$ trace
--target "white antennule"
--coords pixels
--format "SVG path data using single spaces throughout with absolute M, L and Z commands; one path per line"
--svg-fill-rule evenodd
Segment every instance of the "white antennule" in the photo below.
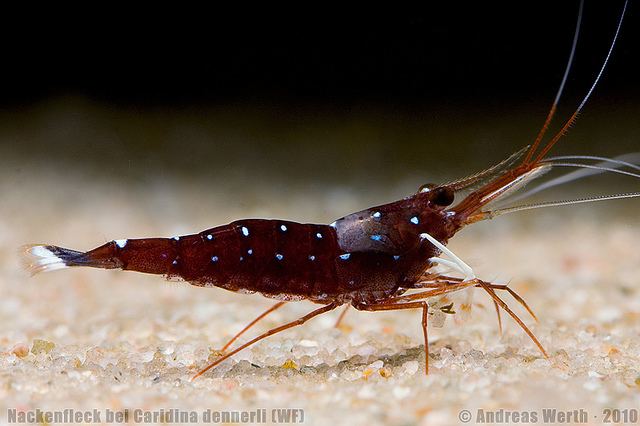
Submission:
M 25 268 L 33 275 L 42 272 L 49 272 L 70 267 L 69 260 L 83 254 L 84 253 L 49 245 L 29 245 L 23 247 L 22 250 Z
M 463 274 L 465 281 L 470 281 L 476 278 L 476 276 L 472 268 L 468 265 L 460 258 L 443 244 L 429 234 L 427 233 L 420 234 L 420 238 L 427 240 L 444 254 L 450 257 L 451 260 L 434 257 L 430 258 L 429 261 L 447 266 Z

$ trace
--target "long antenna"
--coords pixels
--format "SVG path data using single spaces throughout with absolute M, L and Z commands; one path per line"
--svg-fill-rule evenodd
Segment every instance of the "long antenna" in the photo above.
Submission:
M 513 202 L 527 198 L 537 193 L 559 185 L 563 185 L 567 183 L 593 175 L 609 171 L 617 173 L 619 168 L 627 167 L 636 170 L 640 171 L 640 166 L 628 161 L 623 161 L 623 159 L 635 160 L 636 162 L 640 162 L 640 153 L 631 153 L 612 158 L 605 158 L 607 157 L 581 155 L 577 156 L 559 156 L 545 159 L 545 163 L 558 160 L 600 160 L 602 161 L 594 165 L 586 165 L 587 167 L 581 164 L 579 169 L 552 179 L 517 195 L 510 197 L 508 201 Z M 553 165 L 554 163 L 548 163 Z
M 535 160 L 536 163 L 543 158 L 555 144 L 568 130 L 574 123 L 577 117 L 588 100 L 599 81 L 607 65 L 612 52 L 617 40 L 627 7 L 629 0 L 625 0 L 618 24 L 611 44 L 602 66 L 592 85 L 580 104 L 577 109 L 561 129 L 542 150 Z
M 568 200 L 546 202 L 522 205 L 498 209 L 482 213 L 487 216 L 489 216 L 484 218 L 492 218 L 501 215 L 527 210 L 550 207 L 564 206 L 601 201 L 635 198 L 640 197 L 640 192 L 627 192 L 629 193 L 624 193 L 609 195 L 596 196 L 592 197 Z
M 523 164 L 527 164 L 537 149 L 549 126 L 554 116 L 565 85 L 572 66 L 579 37 L 584 5 L 584 0 L 581 0 L 580 2 L 576 26 L 575 30 L 570 54 L 562 80 L 557 93 L 550 109 L 544 123 L 537 136 L 534 142 L 528 151 L 526 156 L 523 161 Z

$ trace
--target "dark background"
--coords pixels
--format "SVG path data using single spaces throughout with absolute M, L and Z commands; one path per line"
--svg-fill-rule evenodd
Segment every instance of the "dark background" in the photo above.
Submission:
M 86 167 L 108 176 L 150 176 L 161 167 L 162 173 L 224 175 L 271 174 L 280 179 L 305 175 L 315 178 L 371 178 L 371 166 L 399 179 L 431 169 L 441 175 L 454 166 L 493 163 L 532 140 L 558 87 L 570 49 L 578 10 L 578 1 L 501 3 L 481 2 L 390 9 L 367 6 L 356 12 L 318 3 L 315 8 L 260 11 L 247 4 L 244 10 L 230 12 L 216 9 L 166 10 L 126 10 L 94 11 L 83 19 L 52 16 L 6 23 L 0 74 L 0 115 L 1 153 L 18 163 L 33 161 L 40 165 Z M 636 150 L 640 93 L 637 4 L 631 3 L 609 66 L 582 119 L 568 150 L 573 153 L 614 154 Z M 558 114 L 567 118 L 593 81 L 612 39 L 623 1 L 587 1 L 576 59 Z
M 2 100 L 5 105 L 36 101 L 52 96 L 76 94 L 108 102 L 174 105 L 255 101 L 346 104 L 356 102 L 404 103 L 469 102 L 481 104 L 492 101 L 494 97 L 524 99 L 553 94 L 561 76 L 570 47 L 578 8 L 578 1 L 544 2 L 523 3 L 473 2 L 469 4 L 452 2 L 447 6 L 347 12 L 339 9 L 289 10 L 287 15 L 247 10 L 234 13 L 192 10 L 184 16 L 126 15 L 100 19 L 51 21 L 32 24 L 3 42 Z M 580 95 L 593 78 L 611 40 L 623 3 L 619 1 L 587 1 L 572 86 Z M 638 93 L 638 22 L 632 1 L 615 54 L 600 92 Z

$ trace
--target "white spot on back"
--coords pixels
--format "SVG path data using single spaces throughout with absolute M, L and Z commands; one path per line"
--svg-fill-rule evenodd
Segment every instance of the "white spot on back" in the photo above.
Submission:
M 248 255 L 252 255 L 253 254 L 253 250 L 252 249 L 248 249 L 247 252 Z
M 330 224 L 329 225 L 330 227 L 335 228 L 336 228 L 336 223 L 335 221 Z
M 309 255 L 311 256 L 308 256 L 308 259 L 311 261 L 313 261 L 317 258 L 313 255 Z
M 176 241 L 179 241 L 180 237 L 179 236 L 175 236 L 172 238 Z
M 178 261 L 177 260 L 173 260 L 172 264 L 175 265 L 179 264 L 178 263 Z
M 278 253 L 278 254 L 275 255 L 276 259 L 280 261 L 283 260 L 284 256 L 283 255 Z
M 123 248 L 127 245 L 128 240 L 126 239 L 117 239 L 119 240 L 114 240 L 115 244 L 120 248 L 122 249 Z
M 399 255 L 395 255 L 393 256 L 394 260 L 399 260 L 400 258 L 400 256 Z
M 241 231 L 242 233 L 245 237 L 249 235 L 249 229 L 247 227 L 243 226 L 242 225 Z
M 415 216 L 410 219 L 411 223 L 416 224 L 416 225 L 419 224 L 419 220 L 417 216 Z
M 319 232 L 317 233 L 316 234 L 316 238 L 318 239 L 322 239 L 323 237 L 321 233 Z
M 212 240 L 213 239 L 213 235 L 211 234 L 209 234 L 205 237 L 209 240 Z
M 377 219 L 378 219 L 382 216 L 381 212 L 377 211 L 372 214 L 372 216 Z
M 212 256 L 211 261 L 214 262 L 214 263 L 219 261 L 219 257 L 217 256 Z
M 342 260 L 348 260 L 350 257 L 350 253 L 346 253 L 339 256 Z
M 282 224 L 280 227 L 281 231 L 286 232 L 287 230 L 287 229 L 286 225 Z
M 371 240 L 376 241 L 381 241 L 382 237 L 381 235 L 375 234 L 376 235 L 371 235 L 370 238 Z

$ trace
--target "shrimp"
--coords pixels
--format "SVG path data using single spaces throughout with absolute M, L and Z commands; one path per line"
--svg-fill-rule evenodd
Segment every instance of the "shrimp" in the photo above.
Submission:
M 281 220 L 247 219 L 208 229 L 198 233 L 168 238 L 119 239 L 85 252 L 49 245 L 32 245 L 26 249 L 31 258 L 30 268 L 33 273 L 73 267 L 85 267 L 128 270 L 182 279 L 196 286 L 217 287 L 234 292 L 257 293 L 278 301 L 224 345 L 223 355 L 195 375 L 193 380 L 240 351 L 267 337 L 299 325 L 343 305 L 363 311 L 421 310 L 426 374 L 429 369 L 428 320 L 430 309 L 452 314 L 453 304 L 429 307 L 427 300 L 472 288 L 480 288 L 490 296 L 499 315 L 501 309 L 513 318 L 547 358 L 547 352 L 527 326 L 498 295 L 506 291 L 535 318 L 533 312 L 522 298 L 506 285 L 495 284 L 478 278 L 471 267 L 446 247 L 448 241 L 467 225 L 508 213 L 528 209 L 593 201 L 639 197 L 639 192 L 591 198 L 490 209 L 495 202 L 504 200 L 555 167 L 577 166 L 597 172 L 607 171 L 640 177 L 636 174 L 618 169 L 635 165 L 618 159 L 601 159 L 603 163 L 596 165 L 568 162 L 596 159 L 600 157 L 546 157 L 550 150 L 569 129 L 588 100 L 601 77 L 615 45 L 627 6 L 626 0 L 609 51 L 593 84 L 575 112 L 546 144 L 541 144 L 552 120 L 570 70 L 577 43 L 583 6 L 581 1 L 570 57 L 559 89 L 541 129 L 532 144 L 494 166 L 473 175 L 448 183 L 423 185 L 417 192 L 401 200 L 369 208 L 343 217 L 330 224 L 307 224 Z M 288 302 L 308 300 L 321 306 L 302 317 L 267 331 L 232 350 L 226 351 L 235 340 L 262 319 Z M 460 277 L 440 274 L 436 267 L 447 267 Z M 467 194 L 456 202 L 463 192 Z

